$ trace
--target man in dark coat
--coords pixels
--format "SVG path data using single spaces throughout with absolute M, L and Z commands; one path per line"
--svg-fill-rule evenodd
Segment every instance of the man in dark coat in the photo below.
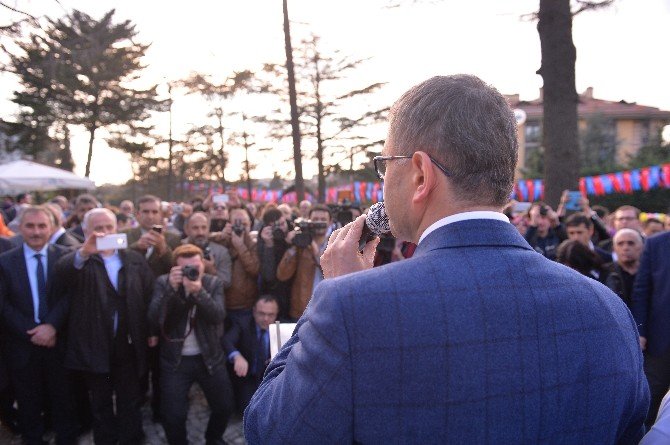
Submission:
M 152 195 L 146 195 L 139 198 L 137 205 L 138 210 L 136 215 L 139 226 L 125 231 L 127 235 L 129 247 L 145 257 L 153 274 L 154 279 L 169 272 L 172 266 L 172 251 L 181 244 L 180 236 L 166 230 L 160 198 Z M 142 379 L 142 390 L 146 393 L 148 386 L 148 372 L 151 371 L 152 396 L 151 403 L 154 421 L 160 420 L 160 371 L 158 351 L 156 347 L 151 347 L 148 352 L 148 370 Z
M 96 246 L 96 239 L 116 232 L 116 218 L 110 210 L 97 208 L 86 213 L 82 225 L 87 239 L 80 249 L 64 257 L 57 266 L 70 285 L 70 310 L 66 364 L 68 368 L 83 372 L 91 395 L 95 444 L 138 443 L 143 437 L 140 407 L 140 394 L 139 377 L 146 369 L 146 355 L 149 333 L 146 318 L 153 285 L 152 274 L 144 258 L 133 250 L 109 250 L 99 251 Z M 114 394 L 116 398 L 116 415 L 114 408 Z
M 42 416 L 45 400 L 49 401 L 58 444 L 74 444 L 76 439 L 76 430 L 74 426 L 73 405 L 63 361 L 64 357 L 64 343 L 61 331 L 66 319 L 68 307 L 62 277 L 58 275 L 54 264 L 70 250 L 48 244 L 52 228 L 52 217 L 45 207 L 29 207 L 24 209 L 20 217 L 20 231 L 23 241 L 22 245 L 0 255 L 0 300 L 2 304 L 1 319 L 4 353 L 18 404 L 19 419 L 24 440 L 27 444 L 42 445 L 45 428 Z
M 185 244 L 174 250 L 174 265 L 168 274 L 158 277 L 149 311 L 149 319 L 162 334 L 160 346 L 162 420 L 168 442 L 172 445 L 187 445 L 186 423 L 189 405 L 188 396 L 190 387 L 197 382 L 203 391 L 211 410 L 205 437 L 207 445 L 223 444 L 223 434 L 232 411 L 232 390 L 225 364 L 225 357 L 220 340 L 223 330 L 225 311 L 223 300 L 223 283 L 217 276 L 206 274 L 202 249 L 192 244 Z
M 234 322 L 224 337 L 224 348 L 232 368 L 231 378 L 235 395 L 237 406 L 240 412 L 244 411 L 261 382 L 270 357 L 269 328 L 276 321 L 279 310 L 278 300 L 272 295 L 266 294 L 260 296 L 254 305 L 252 315 Z

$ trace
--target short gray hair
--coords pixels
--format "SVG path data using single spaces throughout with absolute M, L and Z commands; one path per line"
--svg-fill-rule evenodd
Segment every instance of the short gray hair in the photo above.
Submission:
M 54 227 L 54 217 L 51 211 L 42 205 L 27 205 L 23 207 L 19 210 L 18 218 L 19 225 L 22 225 L 26 216 L 30 214 L 38 213 L 42 213 L 46 215 L 49 221 L 51 226 Z
M 95 208 L 88 211 L 84 216 L 81 224 L 84 232 L 88 232 L 88 225 L 90 220 L 94 215 L 101 214 L 107 214 L 114 222 L 116 225 L 116 215 L 110 210 L 106 208 Z
M 644 239 L 642 234 L 638 231 L 634 229 L 628 228 L 622 228 L 617 231 L 614 235 L 612 240 L 614 244 L 622 235 L 624 235 L 628 234 L 633 235 L 638 239 L 641 244 L 644 244 Z
M 498 91 L 475 76 L 468 75 L 435 76 L 408 90 L 391 108 L 390 119 L 389 141 L 396 154 L 411 154 L 416 151 L 424 151 L 445 167 L 449 174 L 449 180 L 462 201 L 483 205 L 502 206 L 509 201 L 513 186 L 518 147 L 516 122 L 513 113 L 505 99 Z

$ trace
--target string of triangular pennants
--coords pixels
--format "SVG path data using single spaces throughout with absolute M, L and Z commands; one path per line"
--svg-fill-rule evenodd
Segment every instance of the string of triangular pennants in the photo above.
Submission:
M 600 196 L 616 193 L 630 194 L 637 191 L 647 191 L 658 188 L 670 188 L 670 163 L 613 173 L 582 177 L 579 181 L 579 189 L 583 195 Z M 514 199 L 523 202 L 543 200 L 544 194 L 544 185 L 542 179 L 524 179 L 516 182 L 513 194 Z
M 658 188 L 670 188 L 670 163 L 613 173 L 582 177 L 579 182 L 579 189 L 583 195 L 600 196 L 616 193 L 624 193 L 628 194 L 638 191 L 647 191 Z M 373 203 L 383 200 L 383 189 L 380 182 L 369 182 L 355 181 L 349 184 L 326 189 L 326 203 L 337 203 L 340 192 L 344 191 L 351 192 L 354 202 Z M 297 203 L 297 194 L 293 191 L 286 193 L 282 190 L 272 190 L 264 188 L 252 188 L 250 197 L 247 188 L 234 188 L 227 191 L 236 191 L 243 200 L 258 202 Z M 524 202 L 542 200 L 544 196 L 544 183 L 542 179 L 524 179 L 516 182 L 512 196 L 515 200 Z M 220 185 L 204 182 L 184 182 L 184 189 L 191 193 L 223 193 L 224 189 Z M 316 202 L 316 197 L 306 192 L 306 199 Z
M 338 194 L 343 191 L 351 192 L 354 202 L 358 202 L 375 203 L 383 200 L 382 185 L 377 182 L 364 182 L 356 181 L 350 184 L 334 187 L 330 187 L 326 189 L 326 203 L 338 203 Z M 244 200 L 258 202 L 297 203 L 297 194 L 293 191 L 286 193 L 282 190 L 274 190 L 262 188 L 252 188 L 250 197 L 247 188 L 241 188 L 230 188 L 226 191 L 235 191 Z M 184 189 L 190 193 L 195 194 L 224 193 L 223 187 L 217 184 L 204 182 L 184 182 Z M 309 193 L 305 193 L 307 200 L 316 201 L 316 197 Z

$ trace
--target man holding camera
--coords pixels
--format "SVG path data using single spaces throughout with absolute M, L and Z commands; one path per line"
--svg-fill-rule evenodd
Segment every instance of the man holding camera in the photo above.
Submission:
M 298 224 L 298 229 L 290 232 L 285 240 L 292 245 L 285 253 L 277 269 L 277 278 L 281 281 L 287 281 L 294 278 L 291 288 L 289 318 L 296 320 L 301 317 L 311 297 L 313 290 L 323 279 L 323 272 L 320 265 L 320 258 L 326 248 L 329 232 L 329 228 L 332 222 L 330 209 L 322 205 L 315 205 L 310 210 L 308 222 L 303 222 L 302 227 Z
M 153 278 L 144 256 L 133 250 L 98 250 L 97 243 L 101 238 L 116 233 L 116 217 L 109 209 L 97 208 L 85 213 L 82 224 L 87 239 L 80 249 L 65 256 L 56 264 L 56 272 L 68 285 L 70 307 L 65 367 L 82 372 L 89 390 L 92 410 L 94 439 L 97 444 L 130 443 L 139 443 L 143 438 L 139 378 L 146 370 L 146 357 L 149 334 L 146 314 L 153 290 Z
M 222 281 L 224 288 L 230 287 L 231 283 L 232 263 L 228 249 L 217 243 L 210 243 L 209 239 L 210 235 L 210 224 L 208 216 L 203 212 L 196 212 L 187 218 L 183 226 L 186 237 L 181 244 L 193 244 L 200 248 L 203 252 L 203 262 L 205 266 L 205 272 L 212 275 L 216 275 Z
M 169 444 L 187 444 L 186 420 L 189 406 L 188 401 L 189 388 L 196 381 L 202 389 L 210 407 L 211 413 L 205 436 L 206 444 L 223 444 L 223 434 L 232 411 L 232 389 L 225 365 L 225 357 L 220 340 L 222 335 L 225 312 L 223 301 L 223 282 L 215 276 L 206 273 L 202 249 L 192 244 L 184 244 L 173 251 L 174 264 L 169 273 L 161 276 L 156 281 L 153 298 L 149 310 L 149 320 L 161 334 L 160 343 L 161 393 L 163 424 Z
M 233 320 L 250 314 L 257 295 L 257 281 L 260 265 L 257 252 L 257 244 L 249 235 L 251 221 L 248 212 L 243 208 L 238 207 L 228 210 L 232 223 L 227 223 L 223 231 L 213 236 L 212 240 L 220 243 L 228 248 L 232 261 L 232 273 L 231 286 L 225 291 L 225 305 L 229 320 Z
M 526 240 L 534 250 L 551 260 L 555 260 L 557 247 L 563 241 L 567 239 L 567 235 L 560 221 L 557 213 L 552 210 L 550 206 L 542 202 L 538 202 L 533 204 L 529 211 L 530 224 L 525 235 Z
M 258 243 L 258 251 L 260 262 L 260 278 L 259 282 L 260 286 L 259 293 L 272 295 L 278 300 L 279 310 L 279 319 L 284 320 L 288 319 L 289 299 L 292 281 L 279 281 L 277 278 L 277 269 L 280 262 L 289 246 L 286 240 L 289 229 L 288 223 L 285 217 L 281 211 L 275 208 L 269 208 L 263 214 L 262 218 L 263 226 L 260 231 Z

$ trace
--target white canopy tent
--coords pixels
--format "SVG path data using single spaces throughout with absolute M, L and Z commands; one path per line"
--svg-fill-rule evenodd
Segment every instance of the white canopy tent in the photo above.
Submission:
M 37 191 L 48 191 L 62 189 L 82 189 L 91 190 L 95 189 L 95 183 L 89 179 L 80 177 L 70 172 L 29 161 L 23 160 L 20 160 L 0 165 L 0 192 L 7 193 L 13 193 Z

